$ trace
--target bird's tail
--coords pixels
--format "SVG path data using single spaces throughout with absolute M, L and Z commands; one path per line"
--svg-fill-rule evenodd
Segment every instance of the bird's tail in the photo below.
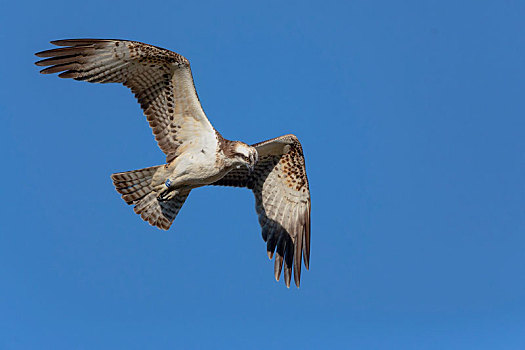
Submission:
M 154 190 L 154 185 L 158 177 L 163 179 L 164 165 L 136 170 L 112 174 L 111 177 L 117 190 L 128 205 L 134 205 L 134 211 L 142 217 L 142 219 L 153 225 L 165 230 L 169 228 L 180 210 L 190 192 L 191 191 L 182 192 L 170 200 L 160 202 L 157 198 L 158 194 Z

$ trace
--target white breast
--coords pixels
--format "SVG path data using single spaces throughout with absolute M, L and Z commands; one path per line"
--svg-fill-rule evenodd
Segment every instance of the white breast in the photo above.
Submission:
M 198 185 L 205 185 L 214 182 L 219 174 L 221 169 L 216 165 L 218 143 L 214 134 L 214 137 L 202 137 L 190 143 L 178 157 L 174 161 L 170 167 L 173 167 L 173 176 L 183 179 L 185 184 Z

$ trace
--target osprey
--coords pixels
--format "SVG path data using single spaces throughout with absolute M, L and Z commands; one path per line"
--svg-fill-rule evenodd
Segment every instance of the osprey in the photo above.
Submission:
M 122 40 L 75 39 L 54 41 L 50 43 L 63 47 L 36 53 L 38 57 L 46 58 L 35 63 L 39 66 L 50 66 L 40 71 L 45 74 L 62 72 L 57 76 L 95 83 L 121 83 L 132 90 L 142 108 L 160 148 L 167 155 L 166 164 L 111 175 L 114 185 L 126 203 L 134 206 L 134 211 L 153 226 L 168 230 L 192 189 L 207 185 L 246 187 L 253 191 L 263 239 L 267 244 L 267 255 L 271 260 L 275 251 L 274 276 L 279 281 L 284 261 L 284 281 L 289 288 L 293 266 L 295 284 L 300 286 L 301 258 L 309 269 L 310 241 L 310 196 L 302 148 L 296 136 L 286 135 L 251 145 L 238 141 L 227 140 L 211 125 L 202 108 L 195 89 L 189 62 L 186 58 L 174 52 L 144 43 Z

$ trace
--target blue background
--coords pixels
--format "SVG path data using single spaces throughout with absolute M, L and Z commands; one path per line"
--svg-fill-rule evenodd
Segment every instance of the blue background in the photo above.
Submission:
M 477 1 L 217 2 L 97 1 L 82 2 L 50 1 L 3 2 L 0 13 L 1 148 L 0 349 L 59 349 L 268 348 L 441 349 L 525 349 L 525 25 L 524 1 Z M 33 53 L 50 48 L 48 40 L 79 37 L 122 38 L 147 42 L 179 52 L 191 61 L 197 90 L 211 122 L 227 138 L 253 143 L 288 133 L 297 134 L 304 147 L 312 197 L 312 238 L 311 271 L 304 271 L 300 290 L 274 281 L 255 213 L 253 195 L 246 189 L 204 188 L 193 191 L 170 231 L 162 232 L 142 222 L 114 191 L 109 174 L 163 163 L 164 159 L 132 94 L 121 86 L 87 84 L 38 74 Z

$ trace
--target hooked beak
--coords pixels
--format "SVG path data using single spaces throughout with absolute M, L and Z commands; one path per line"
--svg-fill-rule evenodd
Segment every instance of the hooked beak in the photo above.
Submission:
M 256 163 L 257 163 L 258 158 L 258 154 L 256 153 L 250 155 L 250 163 L 246 165 L 248 169 L 250 174 L 254 171 Z
M 246 164 L 247 169 L 248 169 L 250 175 L 252 173 L 255 167 L 255 163 L 251 164 Z

